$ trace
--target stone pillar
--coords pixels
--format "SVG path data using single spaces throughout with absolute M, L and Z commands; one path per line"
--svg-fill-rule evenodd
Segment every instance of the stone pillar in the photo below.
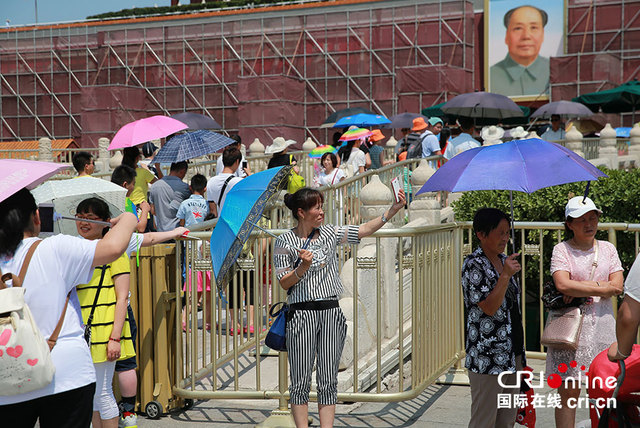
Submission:
M 640 161 L 640 126 L 637 122 L 633 127 L 630 132 L 630 136 L 629 155 L 633 155 L 637 156 Z
M 418 219 L 426 219 L 427 224 L 440 224 L 441 220 L 440 213 L 440 203 L 436 200 L 437 192 L 428 192 L 415 196 L 426 182 L 436 171 L 429 165 L 427 161 L 422 160 L 417 168 L 413 172 L 411 176 L 411 182 L 413 198 L 412 202 L 410 203 L 409 220 L 411 222 Z
M 107 138 L 103 137 L 98 139 L 98 144 L 99 150 L 98 157 L 95 161 L 95 172 L 99 173 L 108 172 L 110 171 L 110 167 L 109 162 L 110 162 L 111 154 L 108 150 L 108 147 L 111 141 Z
M 354 259 L 349 259 L 343 266 L 341 278 L 346 291 L 340 301 L 340 305 L 347 319 L 347 337 L 340 364 L 340 368 L 349 368 L 354 358 L 361 358 L 375 348 L 376 310 L 378 299 L 382 299 L 383 305 L 382 312 L 384 337 L 390 337 L 398 333 L 398 289 L 394 262 L 396 258 L 397 246 L 395 241 L 391 239 L 381 241 L 380 251 L 377 251 L 376 238 L 364 238 L 358 247 L 358 258 L 361 262 L 374 260 L 382 268 L 381 283 L 381 296 L 377 291 L 377 271 L 374 264 L 357 269 L 357 295 L 354 295 L 353 280 L 352 276 Z M 392 204 L 393 196 L 391 189 L 381 182 L 377 175 L 373 175 L 370 182 L 360 191 L 361 209 L 361 223 L 366 222 L 383 214 Z M 357 299 L 358 313 L 358 356 L 354 356 L 347 344 L 353 344 L 354 297 Z M 383 228 L 394 228 L 392 224 L 385 224 Z
M 38 144 L 38 161 L 53 162 L 52 149 L 52 144 L 51 139 L 47 138 L 48 137 L 44 137 L 39 139 Z
M 306 152 L 308 152 L 312 150 L 317 147 L 317 145 L 309 136 L 305 141 L 302 146 L 302 150 Z
M 395 149 L 395 148 L 398 143 L 398 141 L 394 138 L 393 134 L 388 140 L 385 145 L 387 148 L 391 148 Z
M 608 122 L 605 127 L 600 131 L 600 139 L 598 156 L 601 158 L 609 159 L 609 163 L 612 169 L 618 169 L 618 153 L 616 143 L 616 132 Z
M 566 140 L 566 147 L 582 157 L 584 157 L 584 154 L 582 150 L 582 141 L 583 135 L 577 130 L 574 125 L 566 134 L 565 138 Z
M 115 169 L 117 166 L 121 165 L 123 157 L 122 151 L 118 150 L 113 153 L 113 154 L 109 161 L 109 166 L 111 170 Z
M 265 150 L 265 146 L 256 137 L 249 147 L 249 152 L 250 156 L 255 157 L 263 157 Z M 252 173 L 262 171 L 266 169 L 267 164 L 264 159 L 260 158 L 258 159 L 254 159 L 249 161 L 249 166 L 251 169 Z

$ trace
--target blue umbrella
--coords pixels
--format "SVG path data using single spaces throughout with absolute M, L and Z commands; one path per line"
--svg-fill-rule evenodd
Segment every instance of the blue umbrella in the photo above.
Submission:
M 206 130 L 199 130 L 191 132 L 184 133 L 173 137 L 160 149 L 152 161 L 154 163 L 173 163 L 187 160 L 195 158 L 215 152 L 235 142 L 234 140 L 221 134 Z
M 619 127 L 615 128 L 616 133 L 616 137 L 627 138 L 631 137 L 630 136 L 631 127 Z
M 532 138 L 533 139 L 516 140 L 501 144 L 474 148 L 458 154 L 438 169 L 415 195 L 426 192 L 443 191 L 455 192 L 477 190 L 505 190 L 531 193 L 542 188 L 573 182 L 596 180 L 607 175 L 583 158 L 559 144 Z M 511 218 L 513 223 L 513 202 L 510 194 L 511 210 Z M 512 240 L 514 231 L 512 226 Z
M 381 115 L 369 114 L 364 113 L 361 113 L 350 116 L 343 117 L 336 122 L 333 128 L 341 128 L 350 126 L 355 125 L 353 126 L 363 127 L 383 125 L 392 123 L 391 121 L 385 117 Z
M 213 271 L 218 289 L 222 290 L 225 281 L 239 255 L 255 224 L 259 221 L 266 206 L 271 198 L 287 186 L 289 176 L 292 167 L 288 165 L 282 167 L 272 168 L 249 176 L 240 181 L 227 193 L 224 204 L 217 223 L 211 235 L 210 246 Z

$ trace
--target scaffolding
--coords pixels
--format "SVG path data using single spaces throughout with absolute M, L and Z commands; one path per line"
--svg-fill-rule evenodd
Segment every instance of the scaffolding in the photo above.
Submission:
M 608 89 L 630 80 L 637 78 L 640 74 L 640 3 L 636 0 L 568 0 L 567 15 L 566 56 L 551 58 L 551 100 L 570 99 L 581 94 Z M 631 114 L 611 116 L 612 125 L 631 124 Z
M 73 138 L 84 147 L 97 146 L 98 137 L 111 137 L 120 126 L 140 117 L 189 111 L 212 115 L 228 133 L 239 131 L 247 144 L 256 138 L 267 144 L 278 135 L 296 139 L 300 145 L 307 136 L 323 144 L 328 132 L 318 127 L 327 116 L 340 108 L 362 106 L 387 116 L 406 111 L 415 111 L 471 89 L 476 80 L 474 11 L 472 1 L 435 1 L 411 0 L 373 1 L 343 0 L 311 6 L 268 8 L 253 12 L 192 14 L 179 19 L 122 20 L 117 23 L 80 23 L 23 29 L 0 29 L 0 141 L 41 138 Z

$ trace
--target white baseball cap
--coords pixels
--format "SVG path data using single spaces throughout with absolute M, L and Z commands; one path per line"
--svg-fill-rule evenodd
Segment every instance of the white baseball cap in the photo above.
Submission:
M 590 198 L 582 196 L 577 196 L 570 199 L 567 204 L 565 208 L 565 218 L 571 217 L 576 218 L 580 217 L 588 212 L 592 211 L 596 211 L 601 214 L 603 214 L 601 210 L 597 208 L 593 201 Z

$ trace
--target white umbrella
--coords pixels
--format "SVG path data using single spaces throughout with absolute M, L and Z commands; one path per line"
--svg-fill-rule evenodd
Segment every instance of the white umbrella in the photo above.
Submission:
M 108 204 L 112 218 L 124 212 L 125 206 L 126 189 L 108 181 L 91 177 L 80 177 L 75 179 L 57 180 L 50 180 L 35 188 L 32 192 L 37 204 L 46 203 L 53 203 L 55 212 L 61 216 L 74 217 L 79 203 L 83 200 L 92 197 L 99 197 Z M 71 235 L 78 235 L 75 221 L 60 219 L 54 223 L 54 233 L 61 233 Z

